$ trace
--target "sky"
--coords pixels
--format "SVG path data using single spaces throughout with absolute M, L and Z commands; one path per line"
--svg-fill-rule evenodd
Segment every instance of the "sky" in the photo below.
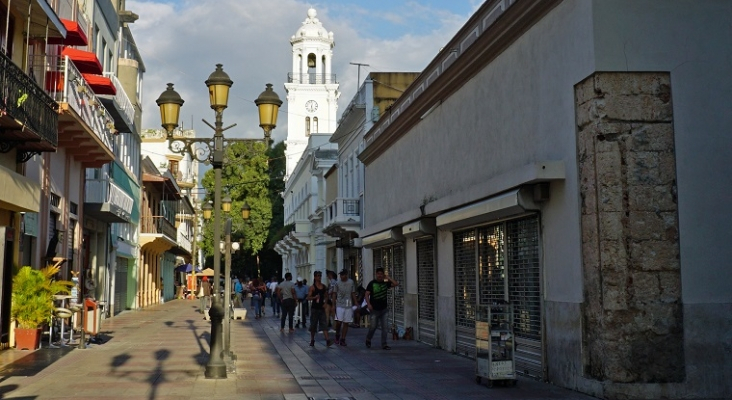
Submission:
M 198 137 L 205 137 L 214 132 L 200 120 L 214 121 L 214 112 L 210 109 L 205 81 L 219 62 L 234 83 L 230 91 L 229 106 L 223 115 L 224 127 L 236 123 L 236 127 L 226 131 L 225 136 L 255 138 L 262 137 L 254 101 L 265 88 L 265 83 L 272 83 L 275 91 L 283 101 L 276 129 L 271 133 L 276 142 L 286 139 L 288 110 L 284 86 L 292 64 L 290 39 L 305 20 L 310 6 L 316 9 L 318 18 L 326 29 L 333 32 L 335 41 L 332 69 L 340 85 L 339 115 L 357 92 L 359 71 L 352 63 L 370 64 L 360 70 L 360 81 L 370 72 L 422 71 L 482 3 L 482 0 L 427 0 L 413 1 L 391 0 L 330 0 L 315 2 L 290 0 L 127 0 L 126 8 L 140 16 L 130 27 L 146 69 L 143 84 L 143 129 L 160 127 L 160 113 L 155 101 L 170 82 L 185 101 L 181 111 L 181 126 L 196 129 Z

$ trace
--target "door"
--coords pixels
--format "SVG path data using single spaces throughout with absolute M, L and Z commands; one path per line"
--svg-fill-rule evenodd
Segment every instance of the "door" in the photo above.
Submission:
M 128 287 L 127 283 L 128 279 L 128 269 L 129 259 L 118 257 L 116 261 L 115 280 L 114 303 L 113 316 L 118 314 L 127 309 L 127 293 Z
M 436 296 L 437 292 L 435 263 L 434 256 L 434 238 L 430 237 L 416 240 L 417 256 L 418 310 L 418 340 L 432 346 L 436 346 Z

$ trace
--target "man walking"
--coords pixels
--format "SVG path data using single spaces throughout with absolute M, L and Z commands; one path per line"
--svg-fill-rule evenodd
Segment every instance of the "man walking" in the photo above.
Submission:
M 271 294 L 271 304 L 273 313 L 276 317 L 280 317 L 280 301 L 277 295 L 277 290 L 278 282 L 276 277 L 272 275 L 271 281 L 267 285 L 268 288 Z
M 388 289 L 398 286 L 398 282 L 385 275 L 383 268 L 376 268 L 376 278 L 367 284 L 365 298 L 370 315 L 370 326 L 367 334 L 365 343 L 367 348 L 371 348 L 371 340 L 374 335 L 378 322 L 381 326 L 381 344 L 383 350 L 391 350 L 387 343 L 387 335 L 388 329 L 386 324 L 388 311 L 387 293 Z
M 321 282 L 322 276 L 322 271 L 314 271 L 314 281 L 312 286 L 310 286 L 306 300 L 312 301 L 310 327 L 311 338 L 310 345 L 312 348 L 315 344 L 315 338 L 316 332 L 320 329 L 323 333 L 327 346 L 330 347 L 333 343 L 329 338 L 326 314 L 325 311 L 325 304 L 327 297 L 328 287 Z
M 308 294 L 308 286 L 304 282 L 303 278 L 297 277 L 297 282 L 294 287 L 296 295 L 297 303 L 297 322 L 295 326 L 297 329 L 301 323 L 303 328 L 306 328 L 306 320 L 308 313 L 308 303 L 306 298 Z
M 288 318 L 289 324 L 289 332 L 294 332 L 293 323 L 294 312 L 296 307 L 294 286 L 292 282 L 292 274 L 288 272 L 285 275 L 285 280 L 277 286 L 277 295 L 280 300 L 281 298 L 282 306 L 281 327 L 280 332 L 284 332 L 285 322 L 286 318 Z
M 346 342 L 346 338 L 349 325 L 353 320 L 353 311 L 352 307 L 356 302 L 356 298 L 355 283 L 348 277 L 348 273 L 345 269 L 340 272 L 340 280 L 336 283 L 333 298 L 333 302 L 336 307 L 336 341 L 342 346 L 347 346 Z

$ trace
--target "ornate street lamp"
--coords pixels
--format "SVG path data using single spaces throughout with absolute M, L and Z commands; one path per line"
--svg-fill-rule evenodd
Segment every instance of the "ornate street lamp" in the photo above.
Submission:
M 168 147 L 171 152 L 183 155 L 187 154 L 199 162 L 209 163 L 213 166 L 215 175 L 214 194 L 214 204 L 208 208 L 209 218 L 212 207 L 214 220 L 214 244 L 221 240 L 221 213 L 223 206 L 221 196 L 222 186 L 221 175 L 226 145 L 239 142 L 258 142 L 262 139 L 245 139 L 225 138 L 223 132 L 235 126 L 235 124 L 223 128 L 222 115 L 228 104 L 228 94 L 233 82 L 223 70 L 221 64 L 217 64 L 216 69 L 205 82 L 209 90 L 210 106 L 215 112 L 215 126 L 204 120 L 202 121 L 214 130 L 213 138 L 189 138 L 174 136 L 173 131 L 177 127 L 181 107 L 184 101 L 173 88 L 173 84 L 169 83 L 167 88 L 156 101 L 160 109 L 162 127 L 167 131 Z M 214 282 L 216 286 L 212 306 L 208 313 L 211 319 L 211 354 L 205 370 L 205 378 L 226 378 L 226 366 L 222 357 L 222 333 L 221 324 L 225 313 L 219 292 L 220 276 L 221 252 L 214 248 Z M 265 91 L 254 101 L 259 109 L 260 125 L 264 131 L 264 141 L 269 146 L 271 130 L 275 128 L 278 109 L 282 102 L 271 88 L 272 84 L 267 84 Z M 207 211 L 204 204 L 204 218 Z

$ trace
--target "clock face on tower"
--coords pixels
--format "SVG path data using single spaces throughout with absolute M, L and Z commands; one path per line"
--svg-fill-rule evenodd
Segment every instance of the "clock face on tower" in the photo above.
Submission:
M 305 108 L 308 113 L 313 113 L 318 109 L 318 105 L 316 101 L 312 100 L 310 100 L 305 103 Z

